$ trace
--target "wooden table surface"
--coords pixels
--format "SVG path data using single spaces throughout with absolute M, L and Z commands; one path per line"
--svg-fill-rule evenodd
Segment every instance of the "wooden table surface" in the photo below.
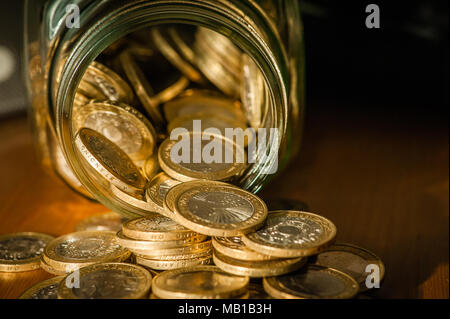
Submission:
M 339 107 L 317 110 L 311 105 L 307 120 L 302 152 L 285 171 L 260 194 L 266 199 L 288 198 L 301 200 L 307 203 L 312 211 L 323 215 L 334 221 L 338 229 L 338 241 L 353 243 L 368 248 L 380 256 L 386 264 L 386 276 L 381 288 L 371 293 L 374 298 L 449 298 L 449 166 L 448 121 L 427 117 L 419 111 L 411 112 L 406 116 L 400 112 L 389 114 L 372 109 L 364 110 L 340 110 Z M 74 193 L 60 181 L 42 170 L 36 159 L 27 123 L 23 116 L 0 121 L 0 234 L 23 231 L 43 232 L 57 236 L 73 231 L 76 224 L 86 217 L 107 210 L 100 205 L 90 202 Z M 0 272 L 0 298 L 18 298 L 28 287 L 52 276 L 41 270 L 14 274 Z

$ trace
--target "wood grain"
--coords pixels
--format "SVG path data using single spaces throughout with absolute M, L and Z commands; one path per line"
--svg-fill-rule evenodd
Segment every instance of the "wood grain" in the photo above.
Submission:
M 387 117 L 384 112 L 368 111 L 341 110 L 337 108 L 320 111 L 311 111 L 307 118 L 303 149 L 299 157 L 261 193 L 264 199 L 288 198 L 301 200 L 307 203 L 313 211 L 323 215 L 334 221 L 338 229 L 338 240 L 358 244 L 371 250 L 380 256 L 386 264 L 386 276 L 381 289 L 371 293 L 374 298 L 449 298 L 448 266 L 449 252 L 449 219 L 448 123 L 440 120 L 425 118 L 419 114 L 407 117 L 401 114 L 391 114 Z M 76 224 L 83 219 L 106 209 L 77 195 L 55 177 L 45 172 L 36 160 L 27 123 L 23 117 L 0 121 L 0 234 L 22 231 L 37 231 L 57 236 L 73 231 Z M 17 298 L 29 287 L 51 276 L 40 270 L 26 273 L 8 274 L 0 273 L 0 298 Z

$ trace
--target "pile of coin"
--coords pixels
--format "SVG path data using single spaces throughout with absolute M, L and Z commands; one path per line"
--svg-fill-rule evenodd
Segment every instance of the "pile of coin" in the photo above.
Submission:
M 121 231 L 117 233 L 117 242 L 134 253 L 136 263 L 154 270 L 167 270 L 210 264 L 212 259 L 212 252 L 211 241 L 207 240 L 207 236 L 197 233 L 182 226 L 165 216 L 155 213 L 150 213 L 148 216 L 131 220 L 123 224 Z

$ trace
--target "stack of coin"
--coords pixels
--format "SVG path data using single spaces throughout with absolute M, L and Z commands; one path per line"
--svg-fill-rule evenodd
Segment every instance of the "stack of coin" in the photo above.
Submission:
M 82 231 L 65 235 L 52 240 L 45 248 L 41 258 L 41 267 L 46 271 L 55 275 L 64 275 L 85 266 L 98 263 L 115 261 L 119 262 L 127 260 L 130 256 L 131 252 L 122 247 L 117 243 L 114 232 L 106 231 Z
M 136 263 L 155 270 L 166 270 L 175 269 L 199 265 L 211 264 L 212 252 L 211 241 L 204 235 L 199 234 L 184 227 L 178 224 L 168 217 L 155 213 L 150 213 L 148 216 L 131 220 L 122 225 L 122 231 L 117 233 L 117 240 L 119 244 L 133 252 L 135 256 Z

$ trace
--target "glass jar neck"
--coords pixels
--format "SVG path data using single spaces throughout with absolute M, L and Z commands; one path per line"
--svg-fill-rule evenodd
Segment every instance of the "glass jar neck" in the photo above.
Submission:
M 276 164 L 279 156 L 278 149 L 285 135 L 288 112 L 289 78 L 286 58 L 283 47 L 266 16 L 254 8 L 252 2 L 237 0 L 203 0 L 127 1 L 112 0 L 91 3 L 80 12 L 81 25 L 79 29 L 67 29 L 58 46 L 55 55 L 49 92 L 54 114 L 55 126 L 68 163 L 86 189 L 93 194 L 101 202 L 112 209 L 129 213 L 141 213 L 138 208 L 111 200 L 107 193 L 98 189 L 84 169 L 73 142 L 74 132 L 72 126 L 72 107 L 77 86 L 90 63 L 105 49 L 117 40 L 132 32 L 145 27 L 171 23 L 196 25 L 211 29 L 227 37 L 254 59 L 267 81 L 270 98 L 266 120 L 262 125 L 266 128 L 277 128 L 279 139 L 274 136 L 270 137 L 266 156 L 260 158 L 250 166 L 239 182 L 239 186 L 254 192 L 258 191 L 268 178 L 264 168 Z

